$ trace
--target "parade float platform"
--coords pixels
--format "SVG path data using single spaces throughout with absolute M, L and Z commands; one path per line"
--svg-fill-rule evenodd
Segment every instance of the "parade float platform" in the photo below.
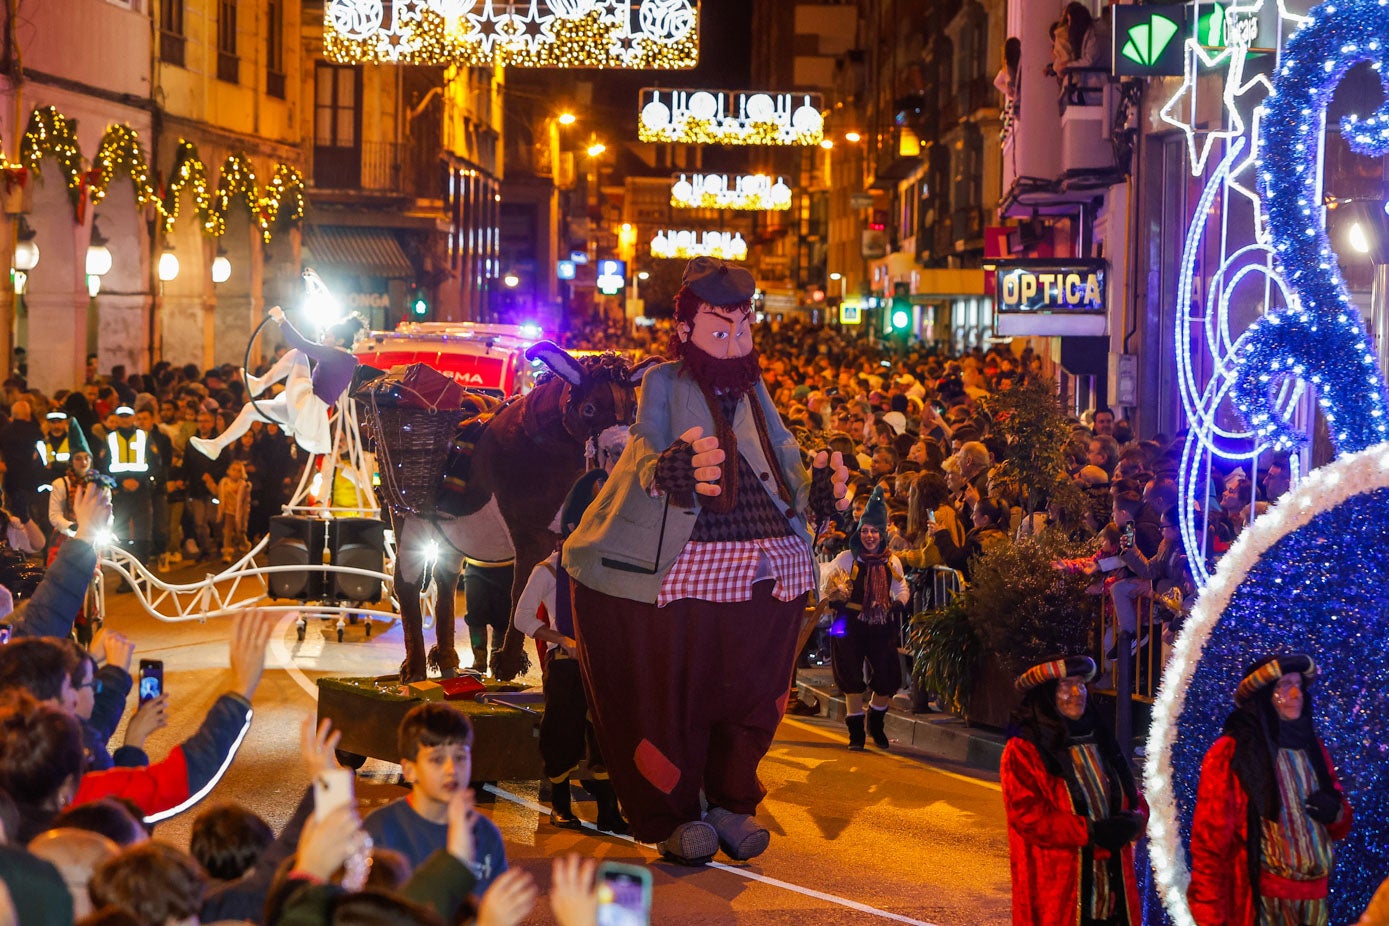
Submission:
M 440 687 L 434 681 L 403 687 L 397 676 L 331 677 L 318 679 L 318 720 L 327 718 L 342 736 L 337 750 L 340 763 L 358 769 L 368 757 L 398 763 L 397 732 L 401 720 L 410 709 L 427 700 L 435 700 L 467 716 L 473 726 L 472 779 L 476 781 L 533 780 L 543 778 L 538 740 L 542 703 L 539 692 L 527 692 L 519 686 L 487 681 L 483 692 L 473 699 L 446 700 Z

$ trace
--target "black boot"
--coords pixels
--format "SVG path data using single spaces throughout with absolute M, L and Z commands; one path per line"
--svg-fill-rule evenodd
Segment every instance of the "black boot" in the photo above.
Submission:
M 867 714 L 867 728 L 877 748 L 887 750 L 890 746 L 890 742 L 885 732 L 885 719 L 887 715 L 887 709 L 870 708 Z
M 597 804 L 598 810 L 596 825 L 600 831 L 617 835 L 628 835 L 632 831 L 620 811 L 615 793 L 609 779 L 593 779 L 585 782 L 585 786 L 593 796 Z
M 469 628 L 470 644 L 473 657 L 472 669 L 483 675 L 487 674 L 488 664 L 487 632 L 485 628 L 478 630 Z
M 845 716 L 845 720 L 849 733 L 849 749 L 855 751 L 863 751 L 865 747 L 865 718 L 863 714 Z
M 576 829 L 582 828 L 582 822 L 572 813 L 570 786 L 569 779 L 552 783 L 550 824 L 554 827 Z

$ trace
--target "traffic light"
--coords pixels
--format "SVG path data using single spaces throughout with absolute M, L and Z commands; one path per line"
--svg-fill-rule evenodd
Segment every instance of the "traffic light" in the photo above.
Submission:
M 905 332 L 911 325 L 911 309 L 909 300 L 894 298 L 892 305 L 890 323 L 894 332 Z
M 894 283 L 893 295 L 889 303 L 888 318 L 891 331 L 895 334 L 905 334 L 911 326 L 913 314 L 908 285 L 903 283 Z
M 429 304 L 427 296 L 425 292 L 422 288 L 415 288 L 411 293 L 409 300 L 409 311 L 412 319 L 418 321 L 425 319 L 429 313 Z

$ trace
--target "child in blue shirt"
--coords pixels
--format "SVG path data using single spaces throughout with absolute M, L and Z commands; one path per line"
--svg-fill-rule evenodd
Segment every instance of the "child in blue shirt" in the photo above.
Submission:
M 432 853 L 447 847 L 448 805 L 453 796 L 470 785 L 473 731 L 466 716 L 440 702 L 425 702 L 411 709 L 402 720 L 397 737 L 403 776 L 411 786 L 410 794 L 370 813 L 362 824 L 375 844 L 402 853 L 415 868 Z M 501 832 L 488 818 L 474 812 L 472 821 L 473 855 L 470 865 L 477 880 L 475 894 L 480 897 L 494 879 L 508 868 Z

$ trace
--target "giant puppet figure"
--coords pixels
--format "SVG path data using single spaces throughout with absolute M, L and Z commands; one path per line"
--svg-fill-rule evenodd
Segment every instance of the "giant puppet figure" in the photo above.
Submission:
M 746 270 L 708 257 L 689 263 L 676 304 L 675 360 L 652 369 L 645 378 L 630 444 L 564 549 L 563 567 L 574 580 L 572 599 L 581 667 L 598 737 L 615 788 L 637 839 L 656 843 L 672 862 L 705 864 L 720 848 L 733 859 L 750 859 L 766 849 L 771 833 L 752 817 L 765 794 L 756 772 L 781 719 L 807 597 L 817 585 L 810 522 L 848 504 L 844 496 L 848 473 L 838 455 L 817 454 L 813 481 L 762 380 L 750 330 L 754 277 Z

